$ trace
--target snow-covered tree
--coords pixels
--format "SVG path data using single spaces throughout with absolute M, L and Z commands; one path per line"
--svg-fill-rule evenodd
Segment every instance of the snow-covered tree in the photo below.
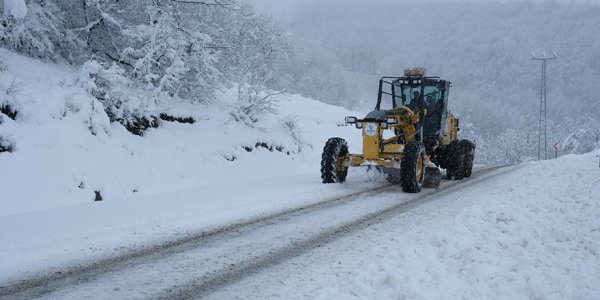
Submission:
M 0 3 L 0 10 L 3 12 L 0 15 L 0 45 L 33 57 L 50 59 L 54 60 L 61 59 L 65 59 L 71 62 L 77 61 L 81 58 L 82 54 L 79 49 L 81 44 L 72 31 L 68 29 L 64 17 L 64 12 L 51 0 L 6 0 Z
M 144 84 L 146 90 L 156 92 L 161 95 L 172 97 L 180 94 L 183 87 L 180 79 L 191 70 L 185 60 L 194 54 L 193 50 L 185 54 L 186 38 L 184 31 L 177 24 L 174 17 L 173 3 L 169 1 L 154 1 L 147 7 L 148 19 L 146 23 L 132 26 L 123 32 L 132 42 L 129 47 L 125 48 L 122 53 L 122 60 L 127 62 L 131 67 L 130 71 L 134 78 Z
M 280 66 L 280 62 L 288 58 L 292 50 L 290 44 L 288 36 L 270 16 L 256 13 L 249 3 L 241 3 L 228 18 L 231 25 L 231 31 L 224 42 L 226 49 L 223 54 L 227 69 L 233 75 L 228 78 L 238 84 L 238 101 L 233 113 L 234 117 L 245 121 L 249 120 L 254 121 L 259 114 L 273 111 L 277 95 L 283 91 L 276 92 L 270 89 L 277 85 L 275 81 L 279 78 L 273 76 L 275 70 Z
M 170 101 L 182 100 L 206 103 L 212 100 L 216 90 L 236 84 L 240 94 L 233 113 L 239 120 L 253 120 L 261 112 L 271 111 L 277 93 L 270 89 L 277 78 L 272 76 L 273 72 L 291 52 L 286 35 L 271 17 L 257 14 L 248 3 L 241 3 L 231 0 L 205 1 L 153 0 L 149 2 L 135 1 L 124 3 L 101 0 L 81 0 L 82 13 L 71 20 L 71 24 L 84 24 L 78 31 L 94 55 L 94 61 L 103 66 L 104 71 L 91 72 L 96 88 L 92 89 L 113 119 L 126 124 L 141 117 L 148 120 Z M 105 75 L 115 72 L 119 73 L 129 80 L 126 84 L 129 88 L 122 88 L 124 81 L 118 77 Z M 144 92 L 122 96 L 128 90 L 140 90 Z M 136 12 L 131 15 L 120 13 L 125 9 Z M 108 83 L 116 77 L 118 82 L 114 84 Z
M 525 130 L 519 130 L 512 128 L 506 128 L 502 133 L 492 138 L 491 143 L 487 144 L 489 148 L 486 150 L 493 152 L 493 155 L 496 159 L 495 163 L 500 164 L 516 164 L 532 160 L 534 159 L 533 144 L 532 142 L 528 142 L 527 133 Z
M 592 151 L 600 147 L 600 125 L 599 127 L 593 128 L 581 129 L 571 134 L 562 142 L 561 148 L 561 153 L 566 154 L 578 154 L 587 153 Z

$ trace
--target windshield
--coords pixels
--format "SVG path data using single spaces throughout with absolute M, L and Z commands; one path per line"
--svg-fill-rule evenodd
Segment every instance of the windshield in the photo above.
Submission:
M 380 96 L 380 101 L 381 100 L 379 109 L 386 110 L 392 110 L 395 106 L 400 105 L 401 101 L 400 91 L 399 87 L 392 84 L 384 81 L 381 87 Z
M 419 85 L 400 85 L 400 86 L 402 93 L 402 100 L 403 98 L 402 104 L 406 106 L 413 106 L 413 104 L 418 107 L 418 101 L 420 96 L 421 90 L 421 86 Z
M 381 95 L 380 109 L 385 110 L 392 110 L 401 105 L 409 106 L 413 102 L 413 92 L 420 92 L 420 85 L 411 85 L 401 84 L 398 82 L 391 82 L 383 81 L 383 85 L 381 86 L 381 90 L 380 97 Z
M 399 106 L 403 105 L 408 107 L 415 111 L 420 111 L 420 101 L 424 101 L 424 107 L 429 111 L 435 110 L 440 102 L 442 96 L 440 84 L 436 82 L 426 83 L 423 89 L 423 97 L 421 97 L 421 84 L 408 84 L 398 80 L 393 82 L 383 81 L 382 83 L 380 97 L 381 95 L 381 100 L 379 109 L 387 110 L 391 110 Z

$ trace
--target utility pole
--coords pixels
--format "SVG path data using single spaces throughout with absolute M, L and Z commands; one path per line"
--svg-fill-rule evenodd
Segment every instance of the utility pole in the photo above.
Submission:
M 541 160 L 542 144 L 543 139 L 544 159 L 548 159 L 547 134 L 547 112 L 546 89 L 546 61 L 549 60 L 557 59 L 556 52 L 553 52 L 553 57 L 547 57 L 544 51 L 541 57 L 536 57 L 534 52 L 532 52 L 532 60 L 542 60 L 541 92 L 540 97 L 540 109 L 539 124 L 538 147 L 538 161 Z

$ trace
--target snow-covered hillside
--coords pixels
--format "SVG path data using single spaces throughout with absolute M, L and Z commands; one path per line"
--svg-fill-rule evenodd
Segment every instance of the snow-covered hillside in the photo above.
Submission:
M 95 200 L 95 191 L 99 191 L 104 200 L 109 202 L 135 195 L 141 196 L 227 182 L 231 188 L 236 188 L 236 182 L 313 172 L 315 181 L 319 181 L 319 162 L 323 144 L 330 136 L 359 137 L 360 133 L 351 127 L 343 126 L 344 117 L 352 112 L 295 95 L 282 95 L 275 114 L 264 114 L 252 127 L 232 120 L 229 112 L 236 99 L 235 89 L 223 91 L 211 105 L 174 104 L 166 110 L 174 116 L 191 117 L 197 121 L 193 124 L 163 121 L 159 128 L 149 130 L 141 137 L 133 135 L 118 123 L 110 123 L 100 104 L 89 95 L 85 88 L 85 74 L 74 68 L 37 61 L 0 49 L 0 55 L 5 58 L 6 68 L 0 75 L 0 87 L 18 112 L 15 121 L 3 114 L 0 135 L 15 150 L 11 153 L 0 153 L 0 188 L 1 194 L 0 215 L 5 216 L 23 212 L 74 204 L 91 203 Z

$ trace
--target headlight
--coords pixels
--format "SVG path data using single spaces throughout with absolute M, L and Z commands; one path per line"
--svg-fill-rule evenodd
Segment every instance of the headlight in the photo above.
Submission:
M 388 123 L 386 122 L 381 122 L 380 125 L 382 129 L 388 129 Z
M 393 125 L 397 124 L 397 119 L 394 117 L 389 117 L 391 118 L 387 118 L 387 123 L 391 125 Z
M 355 117 L 349 116 L 345 118 L 345 123 L 348 124 L 355 124 L 357 122 L 357 118 Z
M 363 127 L 363 123 L 361 122 L 356 122 L 355 125 L 357 129 L 362 129 Z

